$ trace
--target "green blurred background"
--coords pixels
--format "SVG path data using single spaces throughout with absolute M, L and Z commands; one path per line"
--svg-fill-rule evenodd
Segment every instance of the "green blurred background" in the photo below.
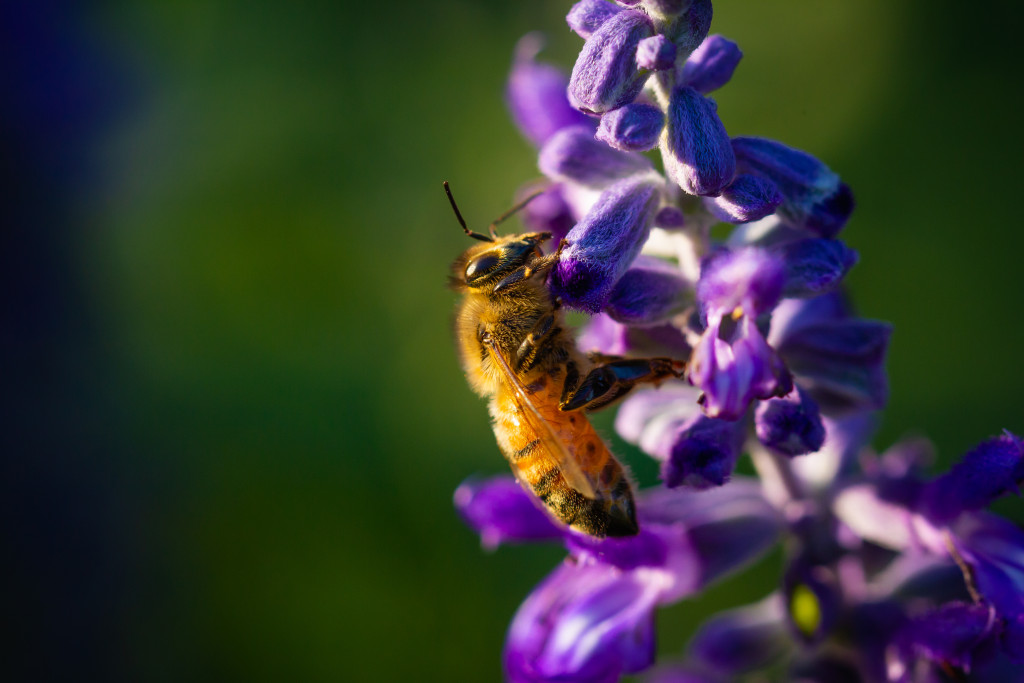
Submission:
M 536 174 L 534 151 L 510 124 L 501 97 L 514 43 L 525 31 L 544 29 L 551 39 L 544 57 L 569 68 L 581 41 L 564 26 L 568 0 L 355 3 L 181 2 L 52 2 L 5 3 L 3 62 L 6 210 L 4 355 L 9 364 L 4 503 L 14 571 L 6 601 L 13 609 L 9 680 L 487 681 L 499 679 L 503 633 L 519 602 L 563 555 L 556 547 L 513 547 L 486 554 L 451 508 L 453 488 L 471 473 L 505 473 L 482 403 L 465 386 L 449 337 L 454 295 L 444 287 L 448 264 L 467 245 L 439 186 L 449 179 L 471 225 L 483 226 L 510 205 L 515 189 Z M 746 54 L 734 80 L 715 96 L 729 133 L 771 136 L 816 154 L 853 186 L 859 206 L 844 235 L 862 256 L 848 283 L 862 314 L 895 323 L 890 359 L 891 403 L 875 445 L 883 447 L 907 433 L 928 434 L 945 463 L 1003 427 L 1024 433 L 1020 255 L 1020 67 L 1017 4 L 993 1 L 968 13 L 963 2 L 914 0 L 721 0 L 712 29 L 737 41 Z M 703 614 L 760 597 L 778 577 L 781 556 L 773 554 L 742 579 L 660 614 L 661 652 L 677 653 Z M 648 482 L 654 467 L 620 442 L 617 449 Z M 999 508 L 1020 518 L 1020 503 Z

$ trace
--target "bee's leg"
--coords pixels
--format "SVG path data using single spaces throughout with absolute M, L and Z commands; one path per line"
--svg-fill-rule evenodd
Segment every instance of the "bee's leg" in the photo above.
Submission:
M 559 406 L 562 411 L 569 411 L 583 409 L 590 411 L 601 408 L 622 397 L 639 383 L 657 383 L 671 377 L 681 377 L 685 368 L 685 363 L 667 358 L 627 359 L 613 357 L 597 356 L 606 361 L 591 370 L 581 381 L 570 383 L 573 373 L 568 372 Z
M 514 369 L 518 371 L 528 371 L 537 365 L 551 350 L 550 340 L 554 338 L 562 329 L 555 325 L 555 316 L 553 312 L 549 312 L 541 317 L 535 324 L 533 328 L 518 348 L 514 363 Z

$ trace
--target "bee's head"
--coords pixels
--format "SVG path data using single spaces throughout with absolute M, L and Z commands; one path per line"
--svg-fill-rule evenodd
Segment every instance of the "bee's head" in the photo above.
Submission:
M 464 252 L 452 265 L 451 284 L 457 290 L 473 290 L 486 288 L 494 285 L 502 279 L 541 254 L 540 245 L 551 238 L 551 233 L 530 233 L 497 237 L 493 241 L 473 246 Z

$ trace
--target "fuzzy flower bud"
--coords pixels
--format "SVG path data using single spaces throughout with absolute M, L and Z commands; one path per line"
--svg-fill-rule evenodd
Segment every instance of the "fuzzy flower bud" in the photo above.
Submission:
M 660 109 L 652 105 L 635 102 L 609 112 L 602 116 L 596 137 L 610 146 L 623 151 L 641 152 L 649 150 L 656 146 L 665 122 L 664 115 Z
M 637 64 L 639 68 L 655 71 L 661 71 L 673 68 L 676 56 L 677 49 L 674 43 L 670 42 L 664 35 L 659 34 L 640 41 L 637 51 Z
M 570 79 L 568 93 L 571 104 L 585 113 L 599 113 L 609 111 L 633 101 L 641 91 L 649 73 L 638 69 L 636 61 L 637 49 L 640 42 L 654 34 L 653 25 L 645 13 L 626 9 L 610 17 L 588 38 L 575 64 Z
M 741 174 L 723 190 L 719 196 L 705 199 L 704 204 L 715 217 L 724 222 L 739 224 L 758 220 L 772 214 L 783 199 L 775 185 L 769 180 L 748 174 Z
M 731 78 L 743 55 L 737 44 L 719 35 L 714 35 L 706 38 L 687 60 L 682 68 L 681 82 L 703 94 L 709 93 L 725 85 Z
M 620 12 L 620 8 L 605 0 L 582 0 L 571 7 L 566 19 L 569 27 L 584 39 L 588 38 L 596 31 L 610 18 Z
M 606 305 L 616 283 L 629 267 L 639 252 L 650 231 L 650 224 L 658 203 L 658 191 L 655 183 L 645 178 L 630 178 L 618 182 L 603 192 L 589 212 L 567 235 L 568 244 L 551 276 L 551 286 L 554 294 L 561 297 L 568 307 L 596 314 Z
M 612 319 L 630 325 L 649 325 L 666 320 L 693 302 L 692 286 L 682 275 L 678 267 L 656 258 L 639 256 L 614 287 L 605 311 Z
M 719 194 L 733 179 L 736 171 L 736 159 L 727 133 L 717 114 L 717 105 L 690 87 L 678 87 L 672 93 L 668 110 L 666 129 L 662 136 L 662 148 L 666 172 L 669 178 L 689 194 L 707 196 Z

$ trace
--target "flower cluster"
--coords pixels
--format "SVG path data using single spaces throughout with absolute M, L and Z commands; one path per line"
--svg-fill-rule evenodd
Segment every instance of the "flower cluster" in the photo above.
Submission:
M 854 315 L 840 285 L 859 255 L 837 238 L 853 211 L 851 188 L 815 157 L 770 139 L 728 135 L 709 94 L 727 84 L 743 55 L 735 43 L 710 32 L 711 0 L 579 0 L 567 14 L 568 24 L 585 42 L 570 75 L 536 60 L 541 41 L 528 35 L 517 48 L 506 97 L 517 126 L 538 148 L 543 192 L 523 210 L 528 227 L 566 239 L 548 285 L 565 306 L 593 316 L 579 338 L 580 348 L 609 355 L 665 355 L 689 359 L 685 379 L 632 393 L 618 409 L 616 431 L 661 463 L 662 487 L 641 492 L 638 501 L 639 536 L 598 540 L 558 527 L 511 478 L 466 482 L 456 493 L 456 506 L 487 545 L 540 540 L 564 542 L 570 555 L 521 606 L 510 629 L 503 659 L 511 681 L 615 681 L 655 663 L 655 608 L 682 600 L 784 541 L 786 559 L 777 591 L 758 603 L 716 616 L 702 627 L 678 662 L 651 673 L 651 681 L 728 681 L 771 667 L 794 680 L 940 681 L 971 672 L 981 680 L 997 680 L 1024 658 L 1024 532 L 983 509 L 1024 480 L 1024 441 L 1010 433 L 981 443 L 947 473 L 932 479 L 923 474 L 930 452 L 925 442 L 905 441 L 876 456 L 867 445 L 888 391 L 884 364 L 891 326 Z M 758 479 L 732 475 L 743 453 L 751 455 Z M 736 226 L 724 241 L 711 240 L 711 227 L 721 222 Z

